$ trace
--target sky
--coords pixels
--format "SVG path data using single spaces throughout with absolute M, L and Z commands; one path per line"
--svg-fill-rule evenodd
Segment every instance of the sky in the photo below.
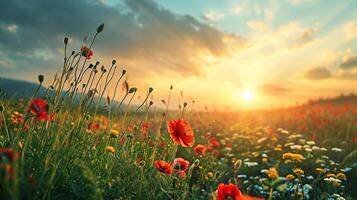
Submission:
M 170 86 L 174 85 L 172 104 L 195 101 L 198 110 L 206 107 L 218 109 L 250 109 L 283 107 L 301 103 L 313 98 L 330 97 L 344 93 L 356 92 L 357 70 L 357 1 L 351 0 L 193 0 L 75 0 L 48 1 L 44 0 L 6 0 L 0 2 L 0 77 L 4 77 L 37 82 L 37 74 L 44 74 L 48 85 L 61 67 L 63 59 L 63 40 L 66 36 L 70 38 L 69 49 L 78 50 L 84 37 L 93 35 L 98 25 L 104 22 L 105 28 L 94 44 L 92 62 L 99 61 L 105 65 L 110 65 L 113 58 L 117 60 L 119 69 L 125 69 L 129 72 L 127 78 L 130 86 L 136 86 L 143 96 L 149 86 L 154 88 L 153 101 L 157 105 L 168 96 Z

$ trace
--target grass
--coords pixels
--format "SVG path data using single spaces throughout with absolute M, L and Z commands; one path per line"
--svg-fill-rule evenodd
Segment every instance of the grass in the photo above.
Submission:
M 30 99 L 5 99 L 3 93 L 0 97 L 0 121 L 0 199 L 212 199 L 217 199 L 216 189 L 220 183 L 232 183 L 238 186 L 244 194 L 267 199 L 355 199 L 357 195 L 356 190 L 357 144 L 357 111 L 353 105 L 318 105 L 271 111 L 260 111 L 236 113 L 193 112 L 185 102 L 179 106 L 180 111 L 168 111 L 171 93 L 166 100 L 162 100 L 166 108 L 163 112 L 149 111 L 154 102 L 149 101 L 154 89 L 148 87 L 147 94 L 137 108 L 131 109 L 132 101 L 136 95 L 137 89 L 129 86 L 125 79 L 126 71 L 117 72 L 116 61 L 112 62 L 109 68 L 101 67 L 100 62 L 92 63 L 89 53 L 95 41 L 104 29 L 104 25 L 100 25 L 85 52 L 83 45 L 78 52 L 67 53 L 68 38 L 64 40 L 64 50 L 65 56 L 62 73 L 56 75 L 46 92 L 35 91 Z M 192 125 L 195 140 L 194 145 L 177 144 L 167 126 L 175 119 L 183 118 L 189 123 L 184 132 L 189 133 Z M 166 161 L 170 167 L 174 160 L 180 157 L 190 162 L 187 171 L 175 166 L 171 174 L 162 173 L 154 163 L 158 160 Z M 195 147 L 200 144 L 207 153 L 200 154 Z M 115 88 L 115 92 L 112 96 L 106 95 L 109 88 Z M 39 76 L 40 89 L 45 77 Z M 114 97 L 119 98 L 119 104 L 113 101 Z M 121 93 L 119 85 L 124 85 Z

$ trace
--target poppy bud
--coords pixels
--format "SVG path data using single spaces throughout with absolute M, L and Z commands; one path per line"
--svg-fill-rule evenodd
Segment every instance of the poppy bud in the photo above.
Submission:
M 38 79 L 41 84 L 44 80 L 44 75 L 39 75 L 38 78 Z
M 3 105 L 0 105 L 0 112 L 4 112 L 5 109 Z
M 90 119 L 90 115 L 88 113 L 85 118 L 85 120 L 89 120 Z
M 134 88 L 130 88 L 128 92 L 128 93 L 132 93 L 137 91 L 137 88 L 133 87 Z
M 184 109 L 187 105 L 187 102 L 184 102 L 183 107 L 184 105 Z
M 153 101 L 150 101 L 149 104 L 149 106 L 152 106 L 153 105 Z
M 171 91 L 173 89 L 173 85 L 171 85 L 170 88 Z
M 82 84 L 83 89 L 86 85 L 87 84 Z
M 153 92 L 153 88 L 151 86 L 149 89 L 149 93 Z
M 65 37 L 64 40 L 64 44 L 67 45 L 68 43 L 68 37 Z
M 93 64 L 90 64 L 88 67 L 89 69 L 93 67 Z
M 99 65 L 100 62 L 98 60 L 95 65 L 97 65 L 95 66 Z
M 98 26 L 97 31 L 97 33 L 99 33 L 103 31 L 104 27 L 104 23 L 102 23 L 102 24 Z
M 112 61 L 112 65 L 115 65 L 116 64 L 116 60 L 113 59 Z
M 75 53 L 75 51 L 72 51 L 71 55 L 74 55 Z
M 126 69 L 122 70 L 122 75 L 125 75 L 126 74 L 126 70 L 124 70 Z

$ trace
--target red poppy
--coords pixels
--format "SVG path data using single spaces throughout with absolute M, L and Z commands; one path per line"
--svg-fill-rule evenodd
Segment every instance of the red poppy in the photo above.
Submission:
M 15 170 L 13 166 L 13 161 L 18 160 L 19 156 L 19 154 L 14 150 L 10 148 L 0 148 L 0 170 L 3 169 L 5 170 L 7 179 L 13 179 L 15 174 Z M 1 163 L 4 161 L 5 161 L 5 163 Z
M 160 172 L 170 175 L 172 172 L 172 166 L 168 163 L 162 160 L 156 160 L 154 163 L 155 168 L 159 170 Z
M 46 101 L 42 99 L 34 99 L 30 102 L 29 106 L 28 111 L 35 115 L 37 119 L 42 121 L 43 120 L 47 120 L 52 121 L 54 117 L 54 115 L 52 115 L 48 116 L 48 105 Z
M 141 129 L 143 134 L 146 136 L 147 136 L 150 126 L 151 125 L 147 122 L 144 122 L 142 125 Z
M 263 198 L 256 198 L 244 195 L 241 192 L 237 186 L 231 183 L 227 185 L 226 185 L 222 183 L 218 185 L 217 192 L 218 200 L 226 200 L 230 199 L 237 200 L 263 200 Z
M 357 136 L 355 136 L 354 139 L 354 143 L 357 144 Z
M 168 130 L 168 134 L 169 133 L 171 138 L 175 143 L 184 147 L 192 147 L 194 143 L 194 136 L 192 127 L 190 126 L 188 122 L 183 119 L 175 119 L 177 120 L 172 120 L 168 122 L 167 126 Z
M 195 154 L 203 156 L 205 156 L 207 149 L 204 145 L 200 144 L 198 144 L 194 149 Z
M 182 158 L 176 158 L 173 163 L 173 167 L 175 171 L 176 172 L 185 171 L 183 172 L 187 171 L 188 168 L 190 163 L 188 163 L 190 162 Z
M 90 122 L 88 125 L 88 129 L 91 130 L 97 130 L 101 127 L 100 126 L 99 124 L 94 122 Z
M 221 144 L 220 143 L 216 137 L 212 137 L 209 141 L 209 145 L 210 145 L 217 148 L 220 147 Z
M 19 157 L 18 153 L 14 150 L 10 148 L 0 148 L 0 157 L 4 157 L 9 161 L 11 162 L 17 160 Z
M 85 58 L 90 59 L 93 55 L 93 51 L 88 48 L 89 47 L 84 46 L 81 48 L 81 52 L 82 56 L 87 57 Z

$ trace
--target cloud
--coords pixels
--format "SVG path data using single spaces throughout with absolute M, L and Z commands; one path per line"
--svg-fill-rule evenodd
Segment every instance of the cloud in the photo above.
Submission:
M 208 22 L 215 22 L 220 20 L 224 18 L 226 16 L 222 13 L 220 13 L 213 11 L 209 11 L 211 12 L 208 12 L 203 15 L 203 19 L 207 21 Z
M 343 25 L 342 28 L 342 29 L 347 40 L 352 40 L 356 38 L 357 38 L 357 22 L 355 22 L 351 21 L 353 22 L 348 22 Z
M 270 31 L 270 27 L 267 25 L 262 21 L 255 20 L 251 20 L 247 22 L 248 27 L 249 27 L 254 30 L 257 31 L 262 32 L 266 32 Z
M 224 33 L 205 23 L 200 22 L 191 16 L 175 14 L 150 0 L 126 0 L 114 6 L 98 1 L 77 0 L 77 1 L 68 0 L 48 2 L 39 0 L 14 0 L 0 3 L 0 56 L 0 60 L 6 60 L 19 68 L 24 68 L 21 64 L 29 58 L 36 58 L 36 62 L 32 65 L 28 64 L 26 70 L 37 70 L 47 64 L 47 68 L 57 66 L 62 59 L 58 52 L 58 48 L 62 47 L 62 40 L 64 36 L 70 36 L 76 45 L 88 31 L 94 30 L 98 24 L 105 22 L 105 29 L 98 39 L 94 48 L 95 56 L 99 55 L 108 60 L 112 58 L 118 59 L 130 70 L 142 73 L 157 72 L 163 72 L 181 75 L 200 76 L 206 68 L 215 63 L 239 47 L 243 46 L 244 40 L 238 35 Z M 44 49 L 51 55 L 59 55 L 54 57 L 43 55 Z M 210 62 L 205 59 L 210 57 Z M 231 43 L 236 44 L 232 47 Z
M 308 79 L 313 80 L 319 80 L 326 79 L 332 77 L 331 73 L 327 68 L 321 67 L 316 67 L 318 68 L 314 68 L 309 70 L 305 73 L 305 77 Z
M 290 89 L 281 86 L 270 84 L 264 84 L 257 87 L 257 88 L 259 92 L 265 94 L 265 95 L 276 96 L 282 95 L 290 91 Z
M 353 55 L 355 56 L 349 56 L 343 59 L 344 60 L 340 63 L 339 67 L 346 70 L 356 68 L 357 66 L 357 55 Z

